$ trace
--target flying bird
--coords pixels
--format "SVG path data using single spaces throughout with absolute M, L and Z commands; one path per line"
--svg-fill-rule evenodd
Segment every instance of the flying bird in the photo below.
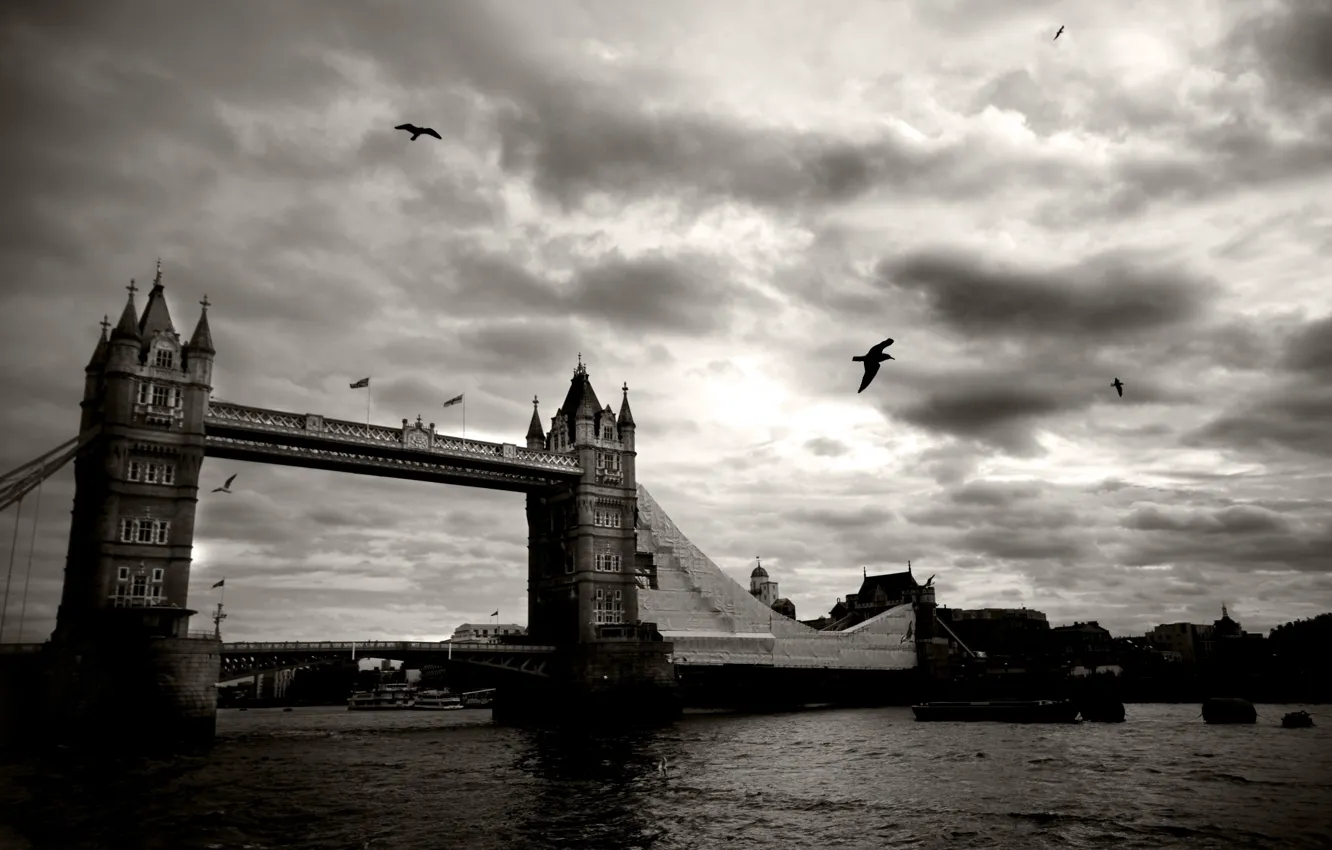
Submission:
M 1123 395 L 1123 383 L 1116 377 L 1111 386 L 1113 386 L 1117 391 L 1119 396 L 1122 397 Z
M 864 362 L 864 375 L 858 393 L 867 388 L 877 374 L 882 362 L 895 359 L 890 355 L 885 353 L 884 349 L 893 344 L 894 340 L 890 338 L 869 349 L 866 355 L 852 357 L 853 362 Z
M 441 140 L 443 139 L 436 131 L 430 128 L 417 127 L 409 123 L 396 126 L 395 129 L 408 131 L 412 133 L 411 141 L 415 141 L 420 135 L 428 135 Z
M 237 476 L 237 474 L 232 474 L 225 482 L 223 486 L 215 489 L 211 492 L 217 493 L 220 492 L 229 493 L 231 492 L 230 487 L 232 483 Z
M 1057 40 L 1059 36 L 1060 35 L 1061 35 L 1065 28 L 1061 25 L 1053 40 Z

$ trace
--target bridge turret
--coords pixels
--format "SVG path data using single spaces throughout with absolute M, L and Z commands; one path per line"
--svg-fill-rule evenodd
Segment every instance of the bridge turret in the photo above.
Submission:
M 104 372 L 109 359 L 109 350 L 108 330 L 111 326 L 105 314 L 101 324 L 101 333 L 90 360 L 85 368 L 85 392 L 81 405 L 82 411 L 80 433 L 84 432 L 99 421 L 100 413 L 100 398 L 103 390 Z
M 546 448 L 546 437 L 542 427 L 538 410 L 538 398 L 534 395 L 533 402 L 533 411 L 526 437 L 526 444 L 529 449 L 534 449 L 541 450 Z

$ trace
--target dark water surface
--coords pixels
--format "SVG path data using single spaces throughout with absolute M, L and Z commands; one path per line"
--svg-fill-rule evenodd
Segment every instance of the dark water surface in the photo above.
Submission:
M 211 755 L 93 770 L 50 762 L 0 766 L 0 831 L 2 850 L 149 848 L 156 850 L 319 848 L 386 850 L 581 848 L 680 850 L 687 848 L 1102 848 L 1332 848 L 1332 713 L 1313 706 L 1319 728 L 1283 731 L 1278 718 L 1296 706 L 1261 706 L 1257 726 L 1207 726 L 1195 705 L 1130 705 L 1126 724 L 1032 725 L 915 723 L 909 709 L 814 710 L 776 715 L 688 715 L 671 729 L 596 738 L 494 727 L 487 712 L 349 712 L 339 707 L 219 712 L 219 743 Z M 656 771 L 663 755 L 669 764 L 666 777 Z

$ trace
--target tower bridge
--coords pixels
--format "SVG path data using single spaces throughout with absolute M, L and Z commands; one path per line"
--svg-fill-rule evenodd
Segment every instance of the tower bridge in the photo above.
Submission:
M 618 412 L 600 402 L 581 357 L 547 431 L 535 400 L 524 444 L 471 440 L 440 433 L 419 419 L 393 427 L 239 404 L 211 398 L 215 352 L 205 300 L 189 341 L 182 343 L 169 314 L 160 265 L 142 313 L 136 308 L 134 282 L 115 328 L 105 321 L 86 371 L 78 437 L 0 479 L 0 510 L 13 504 L 71 459 L 76 485 L 62 594 L 54 634 L 41 649 L 42 713 L 60 729 L 113 738 L 118 723 L 151 721 L 164 741 L 210 741 L 215 727 L 216 680 L 229 667 L 322 650 L 225 647 L 214 634 L 190 631 L 189 583 L 199 476 L 205 456 L 526 493 L 528 536 L 528 647 L 458 648 L 456 663 L 487 665 L 511 674 L 497 696 L 497 719 L 529 713 L 655 719 L 675 717 L 684 694 L 756 681 L 793 682 L 812 672 L 863 688 L 915 668 L 921 629 L 912 637 L 917 611 L 932 615 L 932 591 L 843 632 L 819 632 L 775 611 L 729 577 L 684 536 L 636 478 L 636 427 L 625 384 Z M 427 652 L 396 644 L 385 652 Z

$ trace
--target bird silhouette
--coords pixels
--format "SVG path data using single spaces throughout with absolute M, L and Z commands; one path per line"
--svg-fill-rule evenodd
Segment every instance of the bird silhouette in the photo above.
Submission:
M 411 141 L 415 141 L 420 135 L 428 135 L 441 140 L 443 139 L 436 131 L 430 128 L 417 127 L 409 123 L 396 126 L 395 129 L 408 131 L 412 133 Z
M 1116 377 L 1111 386 L 1113 386 L 1117 391 L 1119 396 L 1122 397 L 1123 395 L 1123 383 Z
M 852 357 L 853 362 L 864 362 L 864 375 L 858 393 L 867 388 L 877 374 L 882 362 L 895 359 L 890 355 L 885 353 L 884 349 L 893 344 L 894 340 L 890 338 L 869 349 L 866 355 Z
M 1059 36 L 1060 35 L 1061 35 L 1065 28 L 1061 25 L 1053 40 L 1057 40 Z
M 223 486 L 215 489 L 211 492 L 217 493 L 220 492 L 227 493 L 231 493 L 230 487 L 232 483 L 237 476 L 237 474 L 232 474 L 225 482 Z

